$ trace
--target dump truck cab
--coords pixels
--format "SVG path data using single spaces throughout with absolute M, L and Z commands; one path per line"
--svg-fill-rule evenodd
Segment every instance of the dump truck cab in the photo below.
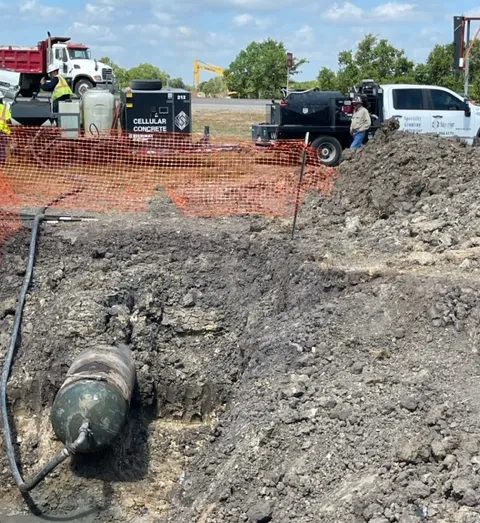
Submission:
M 52 63 L 59 67 L 60 71 L 69 82 L 76 95 L 81 96 L 89 89 L 115 83 L 115 78 L 111 67 L 92 58 L 88 46 L 81 43 L 72 43 L 69 38 L 62 39 L 58 38 L 58 41 L 52 45 L 52 54 L 51 59 Z

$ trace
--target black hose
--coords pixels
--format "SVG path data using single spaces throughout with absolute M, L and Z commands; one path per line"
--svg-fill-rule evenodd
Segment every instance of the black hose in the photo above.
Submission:
M 98 137 L 100 136 L 100 132 L 96 124 L 92 122 L 89 126 L 89 131 L 91 135 L 94 135 L 92 129 L 93 127 L 96 131 L 96 136 Z
M 46 217 L 46 210 L 51 206 L 69 196 L 83 190 L 79 188 L 71 191 L 54 199 L 45 207 L 41 208 L 33 221 L 26 273 L 20 292 L 15 314 L 14 323 L 10 341 L 6 352 L 0 384 L 0 407 L 3 430 L 4 443 L 7 457 L 13 477 L 21 492 L 27 492 L 33 488 L 45 478 L 47 474 L 62 462 L 84 442 L 89 428 L 81 426 L 79 436 L 70 448 L 65 448 L 30 481 L 25 482 L 16 461 L 11 428 L 8 413 L 7 387 L 18 342 L 27 294 L 32 280 L 38 237 L 41 223 Z
M 4 441 L 7 456 L 14 479 L 20 490 L 25 484 L 16 462 L 7 408 L 7 385 L 11 370 L 16 348 L 21 325 L 24 307 L 27 295 L 31 282 L 35 260 L 37 242 L 40 224 L 45 217 L 45 208 L 36 217 L 33 224 L 28 257 L 27 269 L 21 289 L 16 310 L 13 328 L 9 345 L 6 352 L 3 370 L 0 385 L 0 407 L 2 420 Z
M 78 438 L 70 445 L 65 447 L 48 463 L 29 481 L 26 482 L 22 481 L 22 483 L 18 485 L 21 492 L 28 492 L 38 485 L 42 481 L 46 478 L 47 475 L 51 472 L 71 455 L 75 453 L 87 439 L 89 430 L 88 422 L 84 422 L 80 428 Z

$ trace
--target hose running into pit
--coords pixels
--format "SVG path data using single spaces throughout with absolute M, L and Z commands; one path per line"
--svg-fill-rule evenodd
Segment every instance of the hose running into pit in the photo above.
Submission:
M 38 473 L 29 481 L 24 481 L 16 460 L 11 427 L 8 412 L 7 387 L 18 343 L 25 303 L 32 279 L 41 222 L 45 220 L 47 209 L 67 197 L 82 191 L 84 187 L 73 190 L 53 200 L 38 212 L 33 222 L 26 272 L 20 292 L 15 315 L 11 338 L 6 352 L 0 384 L 0 407 L 3 430 L 4 444 L 12 475 L 21 492 L 28 492 L 41 482 L 48 474 L 81 446 L 85 441 L 88 435 L 88 422 L 80 426 L 78 437 L 72 444 L 67 446 L 59 453 Z

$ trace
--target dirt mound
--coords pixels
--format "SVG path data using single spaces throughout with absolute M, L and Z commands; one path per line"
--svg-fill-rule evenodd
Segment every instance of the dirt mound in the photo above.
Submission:
M 347 151 L 345 161 L 338 167 L 338 174 L 331 198 L 313 199 L 302 211 L 305 224 L 310 228 L 309 235 L 324 234 L 325 230 L 343 231 L 350 236 L 352 242 L 358 241 L 358 245 L 385 252 L 415 251 L 429 254 L 468 249 L 480 245 L 480 230 L 477 223 L 480 212 L 480 178 L 477 173 L 480 162 L 480 150 L 458 140 L 431 135 L 417 135 L 388 128 L 383 130 L 360 151 Z
M 289 242 L 289 229 L 278 232 L 263 219 L 246 218 L 202 220 L 172 215 L 138 215 L 133 219 L 113 217 L 100 223 L 43 225 L 34 283 L 25 313 L 22 343 L 9 389 L 24 469 L 28 475 L 60 448 L 50 429 L 49 409 L 70 362 L 80 351 L 97 343 L 129 343 L 137 363 L 138 381 L 129 424 L 118 446 L 100 457 L 74 459 L 73 465 L 63 467 L 32 493 L 44 509 L 57 515 L 94 509 L 91 521 L 145 523 L 310 522 L 373 523 L 439 521 L 466 523 L 478 521 L 480 448 L 476 435 L 480 431 L 477 340 L 480 315 L 479 283 L 465 274 L 426 275 L 381 273 L 371 270 L 344 270 L 323 262 L 320 242 Z M 0 264 L 0 346 L 5 348 L 24 263 L 28 230 L 10 240 Z M 21 506 L 2 451 L 0 457 L 2 510 Z
M 480 159 L 480 151 L 457 140 L 427 135 L 416 135 L 409 133 L 387 131 L 382 135 L 376 137 L 362 150 L 350 156 L 339 168 L 340 175 L 335 188 L 335 202 L 342 202 L 349 210 L 359 209 L 365 217 L 385 219 L 393 215 L 402 216 L 424 210 L 430 214 L 437 212 L 447 212 L 447 202 L 450 222 L 464 214 L 464 205 L 460 204 L 459 199 L 468 199 L 469 204 L 477 199 L 480 186 L 478 179 L 476 168 Z

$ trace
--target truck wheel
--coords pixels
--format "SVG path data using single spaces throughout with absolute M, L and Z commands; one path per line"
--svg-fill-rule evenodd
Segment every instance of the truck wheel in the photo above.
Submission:
M 78 97 L 82 97 L 89 89 L 93 88 L 93 83 L 87 79 L 82 79 L 78 81 L 78 82 L 75 86 L 75 90 L 74 88 L 75 93 Z
M 132 80 L 130 84 L 131 88 L 135 90 L 142 90 L 146 91 L 161 90 L 163 86 L 162 80 L 150 79 L 152 80 Z
M 321 136 L 314 140 L 311 147 L 317 150 L 318 158 L 322 164 L 332 167 L 337 165 L 340 161 L 342 154 L 342 146 L 340 142 L 335 138 L 330 136 Z

